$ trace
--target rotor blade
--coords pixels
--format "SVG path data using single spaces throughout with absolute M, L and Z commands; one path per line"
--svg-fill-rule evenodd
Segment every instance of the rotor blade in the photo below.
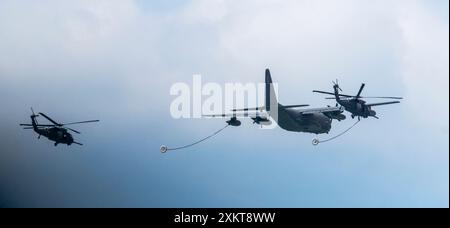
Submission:
M 356 98 L 360 98 L 360 96 L 365 86 L 365 85 L 363 82 L 356 96 Z
M 361 98 L 376 99 L 399 99 L 399 100 L 404 98 L 400 97 L 359 97 Z
M 91 120 L 87 121 L 75 122 L 63 124 L 61 125 L 70 125 L 79 124 L 86 123 L 99 122 L 99 120 Z
M 83 144 L 79 143 L 74 141 L 73 143 L 78 145 L 83 146 Z
M 37 126 L 40 127 L 38 126 L 45 127 L 53 127 L 56 125 L 46 125 L 39 124 L 35 125 Z M 20 126 L 34 126 L 31 124 L 20 124 Z
M 371 104 L 367 104 L 367 106 L 374 107 L 372 106 L 377 106 L 386 105 L 400 103 L 399 101 L 393 101 L 391 102 L 376 103 Z
M 343 97 L 340 96 L 342 100 L 347 100 L 355 98 L 356 97 L 350 96 L 341 96 Z M 337 98 L 333 97 L 328 97 L 324 99 L 330 99 L 334 100 Z
M 318 93 L 332 95 L 336 95 L 334 93 L 328 92 L 323 91 L 313 90 L 314 93 Z
M 49 117 L 43 113 L 40 112 L 39 114 L 43 116 L 48 120 L 54 124 L 58 126 L 62 126 L 62 124 L 60 124 L 53 120 Z
M 82 133 L 78 131 L 71 128 L 69 128 L 65 127 L 65 128 L 78 134 L 80 134 Z
M 25 127 L 22 129 L 35 129 L 32 127 Z
M 323 91 L 313 90 L 313 92 L 318 93 L 331 95 L 335 95 L 334 93 L 328 92 Z M 346 97 L 352 97 L 354 96 L 343 94 L 338 94 L 339 96 Z

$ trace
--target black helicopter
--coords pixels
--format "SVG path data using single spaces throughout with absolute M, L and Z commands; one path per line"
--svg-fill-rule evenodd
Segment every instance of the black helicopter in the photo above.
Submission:
M 361 94 L 365 86 L 363 82 L 356 96 L 354 96 L 343 94 L 339 94 L 339 90 L 342 91 L 342 90 L 339 86 L 337 79 L 335 83 L 333 80 L 334 93 L 315 90 L 312 92 L 333 95 L 335 96 L 332 98 L 325 98 L 328 99 L 335 99 L 338 104 L 345 108 L 345 110 L 351 113 L 352 118 L 358 117 L 358 121 L 361 117 L 365 118 L 372 117 L 379 119 L 376 115 L 376 112 L 371 107 L 377 106 L 393 104 L 400 103 L 399 101 L 395 101 L 376 103 L 367 104 L 362 98 L 370 98 L 393 99 L 404 99 L 401 97 L 362 97 Z
M 76 144 L 81 146 L 84 144 L 74 141 L 73 136 L 67 131 L 69 130 L 78 134 L 80 134 L 80 132 L 71 128 L 69 128 L 64 126 L 84 123 L 99 122 L 99 120 L 91 120 L 87 121 L 75 122 L 64 124 L 59 123 L 55 121 L 43 113 L 39 113 L 37 116 L 31 108 L 32 113 L 31 118 L 31 124 L 20 124 L 20 126 L 25 126 L 24 129 L 31 129 L 35 131 L 39 135 L 38 138 L 39 139 L 41 135 L 48 138 L 50 140 L 55 142 L 54 145 L 56 146 L 59 144 L 66 144 L 69 146 L 72 144 Z M 53 124 L 39 124 L 36 119 L 40 115 L 48 120 Z

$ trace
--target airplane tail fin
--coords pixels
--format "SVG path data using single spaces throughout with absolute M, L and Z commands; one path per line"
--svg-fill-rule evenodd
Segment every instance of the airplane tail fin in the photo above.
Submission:
M 272 107 L 278 108 L 278 103 L 274 87 L 273 82 L 271 76 L 270 70 L 268 69 L 266 69 L 265 76 L 265 107 L 268 112 L 270 112 Z

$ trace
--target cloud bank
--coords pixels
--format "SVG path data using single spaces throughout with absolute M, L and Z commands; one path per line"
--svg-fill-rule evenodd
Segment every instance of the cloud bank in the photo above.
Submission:
M 220 0 L 196 0 L 180 3 L 159 3 L 144 1 L 21 1 L 5 0 L 0 2 L 0 66 L 1 166 L 0 180 L 5 187 L 1 193 L 7 205 L 20 206 L 245 206 L 448 206 L 448 113 L 449 37 L 448 10 L 435 10 L 443 4 L 426 1 L 304 1 L 248 0 L 239 2 Z M 379 109 L 383 122 L 367 121 L 349 137 L 316 150 L 324 153 L 311 155 L 310 136 L 286 133 L 280 130 L 262 133 L 249 125 L 189 153 L 162 159 L 158 153 L 159 143 L 175 140 L 182 142 L 191 140 L 185 136 L 199 138 L 216 128 L 216 122 L 200 120 L 174 120 L 170 118 L 170 86 L 177 82 L 190 82 L 193 74 L 202 74 L 203 79 L 214 82 L 262 82 L 265 67 L 271 67 L 274 79 L 279 83 L 280 101 L 287 104 L 310 103 L 318 106 L 331 104 L 310 90 L 331 88 L 331 80 L 339 78 L 346 93 L 355 93 L 361 82 L 369 84 L 364 92 L 368 95 L 393 95 L 406 97 L 402 105 Z M 103 123 L 80 136 L 91 147 L 66 149 L 59 154 L 42 141 L 35 142 L 31 133 L 17 129 L 17 123 L 27 121 L 30 105 L 62 120 L 100 118 Z M 79 191 L 61 187 L 63 183 L 84 186 Z M 212 144 L 225 148 L 232 139 L 236 150 L 216 149 Z M 40 177 L 49 184 L 31 191 Z M 249 142 L 249 134 L 258 139 L 268 139 L 255 145 Z M 283 142 L 283 156 L 279 155 L 279 142 Z M 67 150 L 82 151 L 86 154 L 71 154 Z M 104 170 L 97 167 L 99 162 L 106 164 Z M 334 125 L 337 132 L 346 126 Z M 209 170 L 211 176 L 205 176 L 204 171 Z M 70 170 L 62 165 L 70 163 Z M 204 182 L 191 184 L 199 179 Z M 60 196 L 51 201 L 52 195 Z

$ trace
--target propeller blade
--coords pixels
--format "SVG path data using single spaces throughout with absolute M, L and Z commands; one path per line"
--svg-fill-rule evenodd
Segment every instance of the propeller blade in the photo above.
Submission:
M 78 134 L 80 134 L 82 133 L 78 131 L 71 128 L 69 128 L 65 127 L 65 128 Z
M 80 124 L 85 123 L 99 122 L 99 120 L 89 120 L 87 121 L 75 122 L 62 124 L 63 126 L 68 125 Z
M 62 126 L 62 124 L 60 124 L 53 120 L 49 117 L 43 113 L 40 112 L 39 114 L 43 116 L 48 120 L 54 124 L 58 126 Z
M 360 96 L 365 86 L 365 85 L 363 82 L 356 96 L 356 98 L 360 98 L 362 96 Z

